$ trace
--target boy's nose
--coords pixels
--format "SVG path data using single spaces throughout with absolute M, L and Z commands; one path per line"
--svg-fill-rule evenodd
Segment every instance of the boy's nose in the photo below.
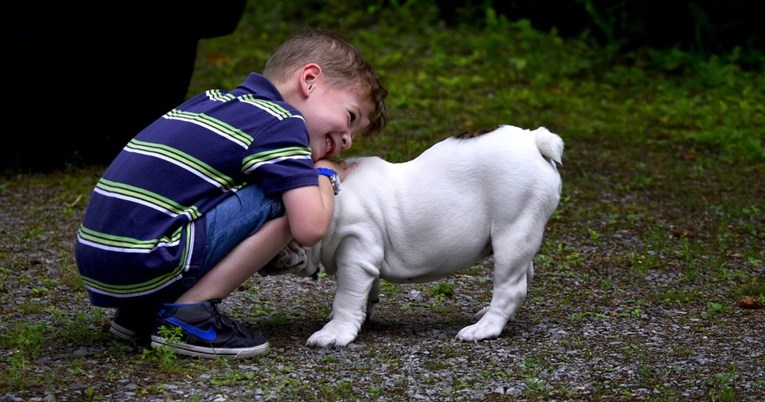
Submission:
M 346 133 L 341 136 L 341 141 L 340 148 L 343 150 L 350 148 L 352 144 L 352 137 L 348 134 Z

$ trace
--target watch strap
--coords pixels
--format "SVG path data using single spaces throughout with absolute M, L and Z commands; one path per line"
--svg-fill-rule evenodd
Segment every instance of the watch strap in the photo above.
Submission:
M 316 172 L 320 175 L 325 176 L 329 178 L 333 187 L 333 191 L 336 196 L 340 192 L 340 181 L 338 173 L 334 170 L 329 168 L 321 167 L 317 167 Z

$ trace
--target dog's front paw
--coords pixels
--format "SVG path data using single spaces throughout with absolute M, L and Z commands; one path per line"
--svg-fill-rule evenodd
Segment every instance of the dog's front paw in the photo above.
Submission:
M 310 347 L 320 347 L 322 348 L 332 346 L 341 347 L 345 347 L 355 339 L 359 329 L 352 326 L 339 323 L 336 321 L 330 321 L 320 330 L 311 335 L 307 341 L 306 345 Z
M 464 328 L 457 333 L 457 338 L 463 341 L 479 341 L 487 339 L 492 339 L 498 337 L 502 331 L 502 328 L 497 329 L 496 327 L 479 326 L 479 324 L 475 324 Z
M 461 329 L 457 335 L 457 338 L 464 341 L 477 341 L 496 338 L 500 335 L 508 321 L 507 317 L 502 316 L 489 313 L 489 311 L 485 309 L 479 312 L 482 317 L 477 323 Z

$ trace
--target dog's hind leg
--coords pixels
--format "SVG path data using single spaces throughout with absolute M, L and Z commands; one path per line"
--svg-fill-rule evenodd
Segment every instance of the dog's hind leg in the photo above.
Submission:
M 373 317 L 374 311 L 376 307 L 380 300 L 380 279 L 376 278 L 373 283 L 367 301 L 367 305 L 365 322 L 369 322 Z
M 466 341 L 476 341 L 498 337 L 501 333 L 506 325 L 513 317 L 516 311 L 525 299 L 527 292 L 528 281 L 529 277 L 526 274 L 527 270 L 523 270 L 522 274 L 503 278 L 497 278 L 498 274 L 495 270 L 494 289 L 491 302 L 489 306 L 481 310 L 476 314 L 476 318 L 480 318 L 477 323 L 464 328 L 458 333 L 457 338 Z M 507 276 L 501 274 L 498 276 Z
M 508 322 L 525 299 L 528 286 L 533 275 L 533 267 L 532 260 L 540 245 L 544 228 L 535 222 L 525 228 L 518 224 L 509 227 L 505 234 L 494 236 L 494 284 L 492 297 L 489 307 L 482 310 L 477 314 L 480 318 L 477 323 L 466 327 L 459 331 L 457 338 L 466 341 L 476 341 L 498 337 Z
M 527 272 L 527 285 L 530 285 L 533 279 L 534 273 L 534 268 L 533 263 L 530 263 Z M 474 319 L 476 320 L 480 320 L 485 314 L 489 309 L 489 305 L 480 310 L 474 315 Z M 510 319 L 512 320 L 513 318 L 511 315 Z

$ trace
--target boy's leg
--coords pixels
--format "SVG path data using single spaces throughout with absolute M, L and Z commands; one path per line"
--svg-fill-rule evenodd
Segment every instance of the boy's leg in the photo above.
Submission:
M 271 260 L 291 239 L 288 222 L 283 215 L 283 205 L 280 200 L 267 199 L 257 188 L 245 188 L 207 215 L 208 242 L 202 276 L 172 303 L 164 304 L 158 313 L 157 323 L 151 337 L 153 347 L 168 347 L 180 354 L 203 357 L 243 358 L 267 352 L 269 346 L 265 337 L 257 332 L 250 332 L 243 326 L 218 312 L 217 304 Z M 162 331 L 162 327 L 180 331 L 180 340 Z
M 265 223 L 260 230 L 240 243 L 219 262 L 191 288 L 179 297 L 175 303 L 165 304 L 158 314 L 157 326 L 151 337 L 153 347 L 162 346 L 171 348 L 177 353 L 191 356 L 204 357 L 244 358 L 266 353 L 269 346 L 266 337 L 259 333 L 249 331 L 240 324 L 219 312 L 217 306 L 221 299 L 227 296 L 274 257 L 288 242 L 291 237 L 286 218 L 282 217 Z M 169 328 L 181 327 L 181 340 L 172 341 L 159 329 L 164 326 Z
M 291 239 L 290 229 L 285 216 L 266 222 L 260 230 L 240 243 L 219 262 L 191 288 L 178 298 L 176 303 L 189 303 L 200 302 L 213 299 L 223 299 L 271 260 L 278 252 L 284 248 Z

